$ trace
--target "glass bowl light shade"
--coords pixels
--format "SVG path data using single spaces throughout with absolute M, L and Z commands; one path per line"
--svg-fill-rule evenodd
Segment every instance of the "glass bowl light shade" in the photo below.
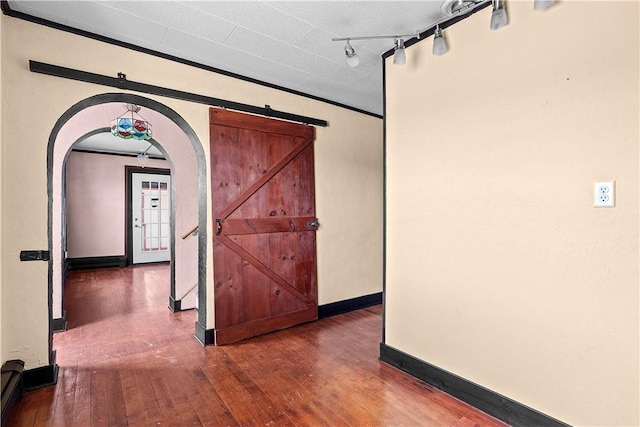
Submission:
M 140 108 L 135 109 L 127 106 L 127 112 L 113 120 L 111 126 L 111 133 L 115 136 L 125 139 L 146 140 L 151 139 L 152 133 L 151 124 L 135 113 Z

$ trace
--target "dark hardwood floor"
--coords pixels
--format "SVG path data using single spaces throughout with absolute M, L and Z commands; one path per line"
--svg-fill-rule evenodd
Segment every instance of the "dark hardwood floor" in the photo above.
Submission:
M 77 271 L 71 273 L 65 291 L 68 331 L 53 335 L 60 371 L 57 385 L 29 392 L 16 404 L 8 426 L 228 426 L 493 426 L 504 426 L 501 422 L 378 360 L 381 325 L 381 306 L 332 317 L 228 346 L 203 348 L 193 337 L 196 311 L 173 313 L 168 309 L 169 265 L 151 265 L 116 269 Z

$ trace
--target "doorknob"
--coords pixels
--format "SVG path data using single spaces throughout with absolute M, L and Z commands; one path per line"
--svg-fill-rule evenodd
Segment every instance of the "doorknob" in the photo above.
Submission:
M 141 228 L 142 228 L 140 225 L 136 224 L 135 223 L 134 227 Z

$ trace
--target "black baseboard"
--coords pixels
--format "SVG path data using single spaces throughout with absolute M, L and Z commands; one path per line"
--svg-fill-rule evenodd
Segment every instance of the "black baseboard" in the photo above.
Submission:
M 382 303 L 382 292 L 359 297 L 318 306 L 318 317 L 323 318 L 346 313 L 352 311 L 380 304 Z
M 206 329 L 198 322 L 196 322 L 195 325 L 196 326 L 195 337 L 203 346 L 214 345 L 215 343 L 215 329 Z
M 318 306 L 318 318 L 324 318 L 368 307 L 382 303 L 382 292 L 374 294 L 368 295 Z M 195 337 L 202 345 L 215 345 L 215 329 L 208 330 L 204 328 L 196 321 L 196 328 Z M 169 306 L 172 311 L 180 311 L 180 301 L 174 301 L 171 297 Z M 175 304 L 173 308 L 171 304 Z
M 69 270 L 76 270 L 93 269 L 102 268 L 125 267 L 127 264 L 127 259 L 124 255 L 122 256 L 87 257 L 83 258 L 68 258 Z
M 181 311 L 181 300 L 176 300 L 171 296 L 170 295 L 169 302 L 169 309 L 173 312 L 177 312 Z
M 527 427 L 534 426 L 538 427 L 549 426 L 557 427 L 562 426 L 566 427 L 569 425 L 490 390 L 391 347 L 381 342 L 380 347 L 380 360 L 408 373 L 413 376 L 479 409 L 488 414 L 505 422 L 514 427 Z
M 186 308 L 182 308 L 181 303 L 182 300 L 174 300 L 170 295 L 169 302 L 169 309 L 173 312 L 178 312 L 183 311 L 194 310 L 198 308 L 196 307 Z
M 60 318 L 52 319 L 52 331 L 53 333 L 66 331 L 67 327 L 66 316 L 66 311 L 63 311 L 62 317 Z
M 50 356 L 50 361 L 49 365 L 24 371 L 23 380 L 24 390 L 28 391 L 52 385 L 57 383 L 59 367 L 55 362 L 56 356 L 55 349 Z

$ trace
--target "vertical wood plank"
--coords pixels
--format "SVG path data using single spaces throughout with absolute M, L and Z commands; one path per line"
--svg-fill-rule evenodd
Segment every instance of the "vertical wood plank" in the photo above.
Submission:
M 91 370 L 83 366 L 84 367 L 79 367 L 77 374 L 77 383 L 74 398 L 73 425 L 76 426 L 83 426 L 91 419 L 91 395 L 92 391 L 91 386 L 92 379 Z
M 228 407 L 239 409 L 235 412 L 234 417 L 240 425 L 263 425 L 290 426 L 294 425 L 284 412 L 282 408 L 274 403 L 265 392 L 257 386 L 254 382 L 231 358 L 225 357 L 216 365 L 215 369 L 205 369 L 204 372 Z
M 239 135 L 238 146 L 240 151 L 239 170 L 241 174 L 242 192 L 250 187 L 265 174 L 268 168 L 268 153 L 265 133 L 253 130 L 239 129 Z M 271 313 L 269 303 L 270 279 L 263 275 L 247 262 L 243 262 L 242 275 L 243 310 L 244 314 L 242 318 L 245 322 L 269 317 Z M 229 218 L 261 218 L 268 209 L 268 193 L 266 187 L 262 187 L 256 192 L 233 213 Z M 240 245 L 251 254 L 260 260 L 264 260 L 269 251 L 269 244 L 268 237 L 256 235 L 247 235 L 240 237 Z
M 71 362 L 70 366 L 59 369 L 59 375 L 56 393 L 58 396 L 56 400 L 55 416 L 50 425 L 55 426 L 73 426 L 74 402 L 75 392 L 78 381 L 77 373 L 78 371 L 77 365 Z
M 271 249 L 269 262 L 271 269 L 296 288 L 300 289 L 299 284 L 296 279 L 296 269 L 298 252 L 297 247 L 297 233 L 275 233 L 270 235 Z M 305 308 L 304 303 L 287 292 L 282 291 L 277 283 L 272 283 L 271 299 L 272 313 L 275 315 L 297 311 Z
M 237 324 L 243 322 L 246 318 L 246 313 L 244 309 L 243 291 L 242 287 L 243 265 L 243 260 L 224 245 L 214 240 L 214 271 L 218 272 L 215 279 L 215 301 L 216 327 L 223 327 Z M 231 238 L 235 243 L 240 243 L 240 237 L 236 237 L 232 236 Z
M 269 201 L 271 212 L 274 216 L 296 216 L 298 212 L 296 208 L 300 196 L 296 187 L 299 178 L 295 177 L 295 170 L 293 165 L 298 162 L 298 156 L 269 182 Z M 296 247 L 296 240 L 292 233 L 275 233 L 270 235 L 271 251 L 269 255 L 269 267 L 294 287 L 298 287 L 295 278 L 297 248 Z M 300 301 L 281 289 L 278 284 L 272 282 L 271 299 L 272 315 L 278 315 L 305 308 Z M 302 140 L 291 137 L 283 137 L 279 135 L 269 135 L 268 139 L 269 151 L 269 164 L 275 163 L 293 149 Z
M 211 144 L 211 170 L 212 208 L 214 219 L 241 191 L 241 174 L 237 167 L 241 150 L 238 144 L 239 137 L 239 133 L 238 129 L 224 126 L 218 126 L 212 125 L 210 129 L 211 134 L 210 138 Z
M 316 247 L 316 236 L 315 232 L 305 231 L 296 233 L 297 259 L 296 263 L 295 280 L 298 285 L 299 290 L 313 300 L 317 300 L 317 282 Z
M 238 151 L 238 172 L 240 173 L 241 187 L 241 192 L 247 189 L 264 175 L 269 167 L 268 160 L 268 148 L 266 144 L 266 135 L 255 131 L 243 130 L 239 130 L 237 143 Z M 229 218 L 258 218 L 268 216 L 268 193 L 266 187 L 262 187 L 238 208 Z
M 126 411 L 129 424 L 134 425 L 151 425 L 160 423 L 163 418 L 151 381 L 146 370 L 138 371 L 131 370 L 129 371 L 121 371 L 120 376 L 122 384 L 123 393 L 123 397 L 126 403 Z
M 106 392 L 109 411 L 109 425 L 114 426 L 127 426 L 128 424 L 126 411 L 119 371 L 115 370 L 106 370 Z
M 292 216 L 291 201 L 288 192 L 292 186 L 292 180 L 291 176 L 292 172 L 291 162 L 272 178 L 268 184 L 270 216 L 280 217 Z M 278 135 L 268 135 L 267 137 L 269 166 L 273 165 L 288 154 L 295 146 L 295 142 L 294 138 Z
M 244 308 L 246 312 L 245 320 L 248 321 L 267 318 L 272 315 L 270 303 L 270 299 L 271 285 L 272 281 L 253 266 L 245 262 L 242 271 Z M 252 255 L 264 263 L 268 258 L 270 251 L 270 246 L 269 235 L 265 234 L 254 234 L 241 236 L 242 247 Z
M 239 423 L 234 417 L 231 411 L 224 402 L 200 367 L 192 369 L 185 369 L 180 378 L 181 383 L 202 425 L 221 426 L 225 426 L 238 425 Z
M 296 160 L 294 174 L 299 177 L 298 188 L 299 199 L 297 215 L 302 216 L 316 216 L 315 197 L 315 183 L 314 146 L 313 143 L 301 153 Z
M 194 425 L 202 425 L 196 412 L 186 394 L 179 380 L 179 377 L 175 369 L 164 369 L 161 371 L 155 371 L 156 374 L 151 376 L 151 381 L 154 392 L 163 417 L 163 421 L 169 425 L 179 425 L 183 426 Z
M 91 386 L 89 395 L 90 397 L 90 425 L 109 425 L 109 418 L 108 397 L 106 393 L 107 391 L 105 378 L 106 376 L 105 372 L 99 369 L 91 371 Z

